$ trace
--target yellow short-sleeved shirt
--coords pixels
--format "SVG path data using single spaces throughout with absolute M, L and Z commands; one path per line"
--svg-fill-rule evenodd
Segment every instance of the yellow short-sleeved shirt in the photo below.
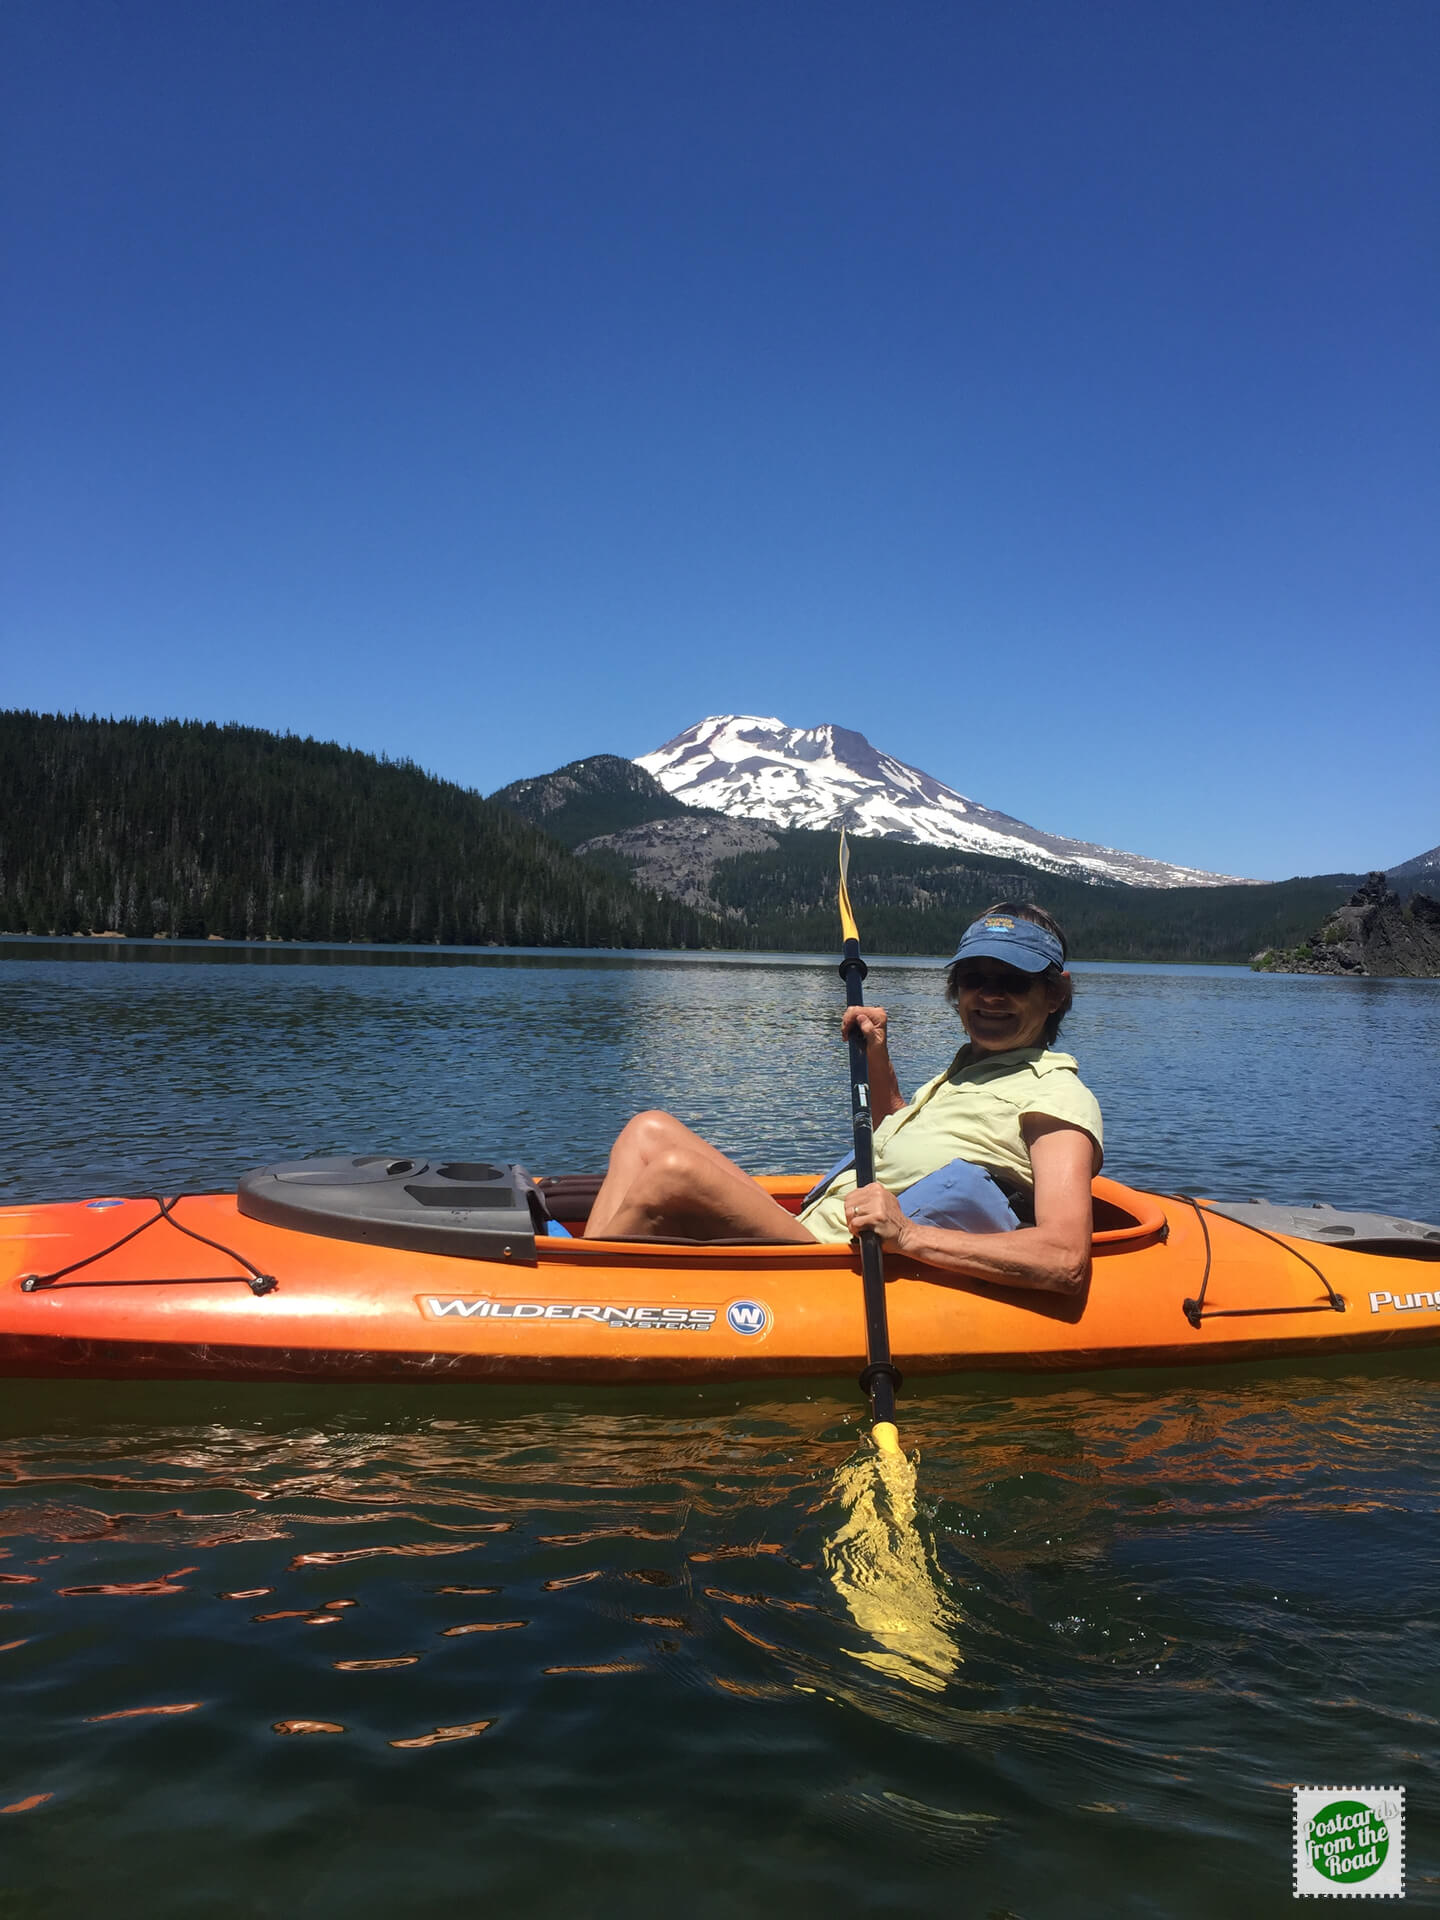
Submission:
M 875 1178 L 897 1195 L 957 1157 L 987 1169 L 1010 1186 L 1033 1187 L 1031 1163 L 1020 1125 L 1025 1115 L 1041 1114 L 1081 1129 L 1095 1141 L 1097 1170 L 1103 1151 L 1102 1118 L 1097 1100 L 1080 1079 L 1074 1056 L 1037 1047 L 976 1056 L 967 1044 L 943 1073 L 919 1089 L 911 1102 L 882 1121 L 874 1133 Z M 802 1211 L 799 1220 L 822 1240 L 848 1240 L 842 1200 L 857 1185 L 853 1169 L 836 1175 L 823 1194 Z

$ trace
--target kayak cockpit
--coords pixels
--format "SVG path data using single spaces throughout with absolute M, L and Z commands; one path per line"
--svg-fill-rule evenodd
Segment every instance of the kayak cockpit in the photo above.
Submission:
M 539 1246 L 562 1246 L 570 1252 L 597 1247 L 666 1247 L 733 1255 L 743 1247 L 762 1252 L 768 1257 L 813 1257 L 814 1248 L 786 1243 L 692 1241 L 668 1237 L 607 1242 L 584 1241 L 585 1226 L 601 1184 L 600 1176 L 561 1176 L 535 1180 L 518 1164 L 477 1160 L 459 1155 L 373 1154 L 324 1157 L 266 1166 L 241 1177 L 236 1201 L 240 1214 L 276 1226 L 330 1238 L 462 1258 L 535 1264 Z M 1094 1245 L 1099 1248 L 1143 1242 L 1165 1232 L 1165 1214 L 1159 1199 L 1099 1177 L 1094 1183 Z M 762 1176 L 759 1183 L 788 1211 L 797 1213 L 813 1179 L 797 1176 Z

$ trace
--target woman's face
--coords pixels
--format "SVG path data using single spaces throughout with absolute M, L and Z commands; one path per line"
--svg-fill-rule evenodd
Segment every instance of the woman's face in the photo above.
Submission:
M 1059 1003 L 1060 989 L 1041 975 L 1031 975 L 993 960 L 979 958 L 962 966 L 956 978 L 956 998 L 960 1018 L 972 1046 L 980 1052 L 998 1052 L 1041 1045 L 1048 1016 Z

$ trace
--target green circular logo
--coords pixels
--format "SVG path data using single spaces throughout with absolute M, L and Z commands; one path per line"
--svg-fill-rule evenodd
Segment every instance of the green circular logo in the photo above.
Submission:
M 1309 1823 L 1306 1839 L 1307 1858 L 1314 1869 L 1337 1884 L 1348 1885 L 1369 1879 L 1385 1863 L 1390 1839 L 1386 1822 L 1367 1805 L 1355 1800 L 1337 1800 L 1318 1810 Z

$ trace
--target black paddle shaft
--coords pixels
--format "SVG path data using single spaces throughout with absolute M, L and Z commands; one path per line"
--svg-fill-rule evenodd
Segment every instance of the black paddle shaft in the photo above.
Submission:
M 867 1363 L 858 1380 L 870 1400 L 873 1421 L 895 1422 L 895 1397 L 903 1379 L 891 1360 L 881 1244 L 874 1231 L 868 1228 L 858 1235 L 866 1329 Z M 868 1185 L 874 1180 L 873 1131 L 866 1042 L 854 1024 L 849 1035 L 852 1118 L 857 1188 Z M 863 982 L 868 972 L 856 940 L 845 940 L 839 971 L 845 984 L 848 1006 L 864 1005 Z

